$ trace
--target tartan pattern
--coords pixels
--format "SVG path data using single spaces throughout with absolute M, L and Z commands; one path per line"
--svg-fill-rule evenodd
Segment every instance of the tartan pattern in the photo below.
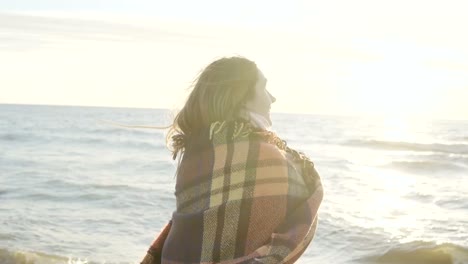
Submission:
M 172 216 L 172 225 L 162 250 L 161 263 L 177 264 L 186 263 L 294 263 L 305 250 L 313 238 L 317 224 L 317 212 L 323 197 L 322 184 L 312 162 L 304 155 L 287 147 L 285 143 L 272 132 L 257 130 L 244 121 L 230 121 L 232 122 L 213 123 L 209 129 L 188 140 L 177 176 L 176 191 L 177 209 Z

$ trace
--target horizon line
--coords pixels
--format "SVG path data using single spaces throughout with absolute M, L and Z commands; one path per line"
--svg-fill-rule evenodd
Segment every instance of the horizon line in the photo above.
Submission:
M 43 106 L 62 107 L 79 107 L 102 108 L 139 109 L 144 110 L 158 110 L 175 111 L 179 110 L 175 108 L 147 107 L 123 106 L 90 105 L 52 104 L 28 103 L 6 103 L 0 102 L 0 106 L 3 105 Z M 306 115 L 326 117 L 345 118 L 371 118 L 369 119 L 378 118 L 382 119 L 389 118 L 393 118 L 394 116 L 377 115 L 351 114 L 338 114 L 312 113 L 308 112 L 282 111 L 272 111 L 271 114 L 279 114 Z M 416 118 L 420 118 L 433 121 L 468 121 L 468 119 L 461 119 L 453 118 L 451 119 L 446 117 L 442 118 L 439 117 L 435 118 L 426 117 L 410 116 L 399 116 L 397 117 L 411 119 Z

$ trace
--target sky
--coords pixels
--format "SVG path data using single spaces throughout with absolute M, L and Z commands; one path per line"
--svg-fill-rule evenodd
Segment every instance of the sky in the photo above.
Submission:
M 197 1 L 103 0 L 18 0 L 12 1 L 0 0 L 0 103 L 102 106 L 176 109 L 181 107 L 196 76 L 212 60 L 225 56 L 241 55 L 255 61 L 268 79 L 268 89 L 277 99 L 271 111 L 335 115 L 363 115 L 408 116 L 442 119 L 468 119 L 468 37 L 466 33 L 468 2 L 451 0 L 441 1 L 404 0 L 382 1 L 369 0 L 289 1 L 244 0 L 230 1 L 201 0 Z

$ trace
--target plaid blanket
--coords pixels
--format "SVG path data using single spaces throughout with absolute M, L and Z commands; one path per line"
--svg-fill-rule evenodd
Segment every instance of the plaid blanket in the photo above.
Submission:
M 210 128 L 189 139 L 185 139 L 184 152 L 177 174 L 176 194 L 177 208 L 170 221 L 161 234 L 153 243 L 144 259 L 141 263 L 165 263 L 170 264 L 193 263 L 293 263 L 300 257 L 312 240 L 317 226 L 317 212 L 323 196 L 322 185 L 313 163 L 305 155 L 290 148 L 272 132 L 253 128 L 249 123 L 241 121 L 213 123 Z

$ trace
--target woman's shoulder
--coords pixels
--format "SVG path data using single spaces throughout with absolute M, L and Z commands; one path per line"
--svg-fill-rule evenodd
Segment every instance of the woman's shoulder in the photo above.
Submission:
M 209 133 L 209 140 L 214 148 L 227 148 L 231 145 L 233 150 L 237 152 L 244 152 L 247 156 L 247 152 L 256 153 L 255 156 L 261 159 L 286 159 L 285 150 L 285 143 L 271 131 L 260 129 L 254 126 L 248 121 L 239 118 L 238 120 L 215 122 L 210 125 Z
M 261 159 L 273 159 L 286 160 L 287 158 L 287 152 L 282 149 L 281 149 L 276 145 L 270 142 L 263 140 L 258 140 L 258 157 Z

